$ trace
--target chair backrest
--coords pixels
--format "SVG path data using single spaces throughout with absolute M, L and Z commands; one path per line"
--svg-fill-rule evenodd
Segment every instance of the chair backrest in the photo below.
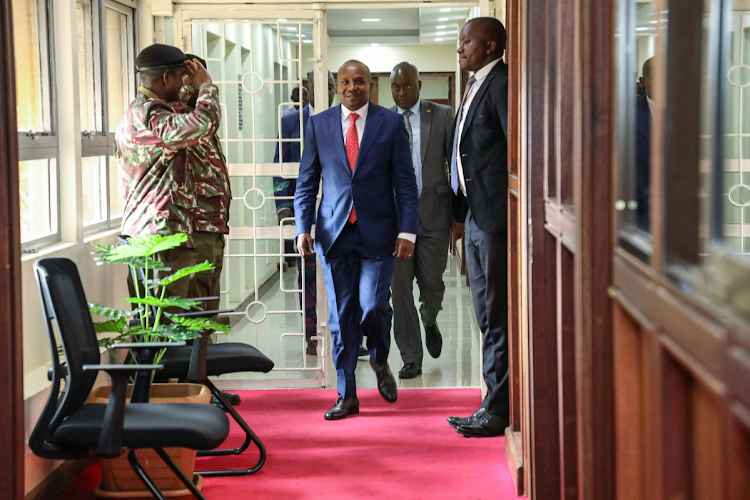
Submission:
M 95 331 L 78 271 L 74 262 L 66 258 L 44 258 L 33 263 L 44 313 L 52 359 L 52 386 L 49 399 L 28 443 L 35 454 L 48 458 L 69 458 L 86 454 L 79 451 L 68 451 L 56 447 L 51 437 L 53 432 L 64 419 L 84 404 L 92 389 L 97 376 L 97 372 L 84 372 L 82 368 L 84 364 L 99 364 L 101 359 Z M 58 348 L 53 323 L 57 325 L 63 352 L 66 358 L 65 366 L 61 365 L 58 355 Z M 60 392 L 60 379 L 65 379 L 64 387 Z

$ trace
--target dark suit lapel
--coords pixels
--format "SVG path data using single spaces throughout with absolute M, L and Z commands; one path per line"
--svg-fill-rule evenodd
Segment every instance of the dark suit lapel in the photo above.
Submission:
M 342 163 L 351 174 L 351 172 L 346 154 L 343 133 L 341 123 L 341 104 L 332 109 L 336 110 L 328 115 L 328 125 L 331 129 L 331 133 L 330 137 L 333 138 L 334 148 L 335 148 Z
M 426 153 L 428 140 L 429 140 L 433 115 L 431 104 L 427 101 L 421 99 L 420 108 L 420 155 L 423 166 Z
M 466 132 L 470 126 L 477 109 L 485 94 L 490 86 L 493 79 L 495 78 L 501 67 L 504 63 L 500 60 L 493 68 L 488 75 L 477 92 L 473 99 L 470 107 L 467 113 L 463 131 L 461 138 L 462 142 L 467 135 Z
M 370 103 L 363 136 L 360 146 L 354 173 L 355 175 L 358 170 L 369 149 L 377 136 L 379 132 L 383 122 L 382 112 L 379 106 Z M 346 156 L 344 152 L 344 157 Z

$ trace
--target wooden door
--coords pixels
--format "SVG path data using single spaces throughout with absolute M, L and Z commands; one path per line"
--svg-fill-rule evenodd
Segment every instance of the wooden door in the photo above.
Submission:
M 611 54 L 613 35 L 611 1 L 589 2 L 574 0 L 509 0 L 507 8 L 509 34 L 508 57 L 511 78 L 509 90 L 509 169 L 510 286 L 511 430 L 506 436 L 506 454 L 519 491 L 534 499 L 613 498 L 613 397 L 611 351 L 611 300 L 606 292 L 611 282 L 612 248 L 611 167 L 611 81 L 614 70 Z
M 618 227 L 614 261 L 615 309 L 615 344 L 617 492 L 618 499 L 750 499 L 750 242 L 750 168 L 750 122 L 750 72 L 747 68 L 750 15 L 748 1 L 704 0 L 692 2 L 625 2 L 618 13 L 622 38 L 617 54 L 621 65 L 618 80 L 618 174 L 616 206 Z M 643 135 L 644 112 L 637 105 L 632 92 L 635 72 L 642 76 L 644 59 L 652 58 L 649 79 L 650 134 Z M 643 171 L 650 173 L 650 192 L 643 193 Z M 640 40 L 644 33 L 654 39 L 645 44 Z

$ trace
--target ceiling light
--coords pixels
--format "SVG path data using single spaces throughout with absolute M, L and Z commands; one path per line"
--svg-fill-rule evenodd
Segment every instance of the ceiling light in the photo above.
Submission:
M 441 38 L 436 38 L 435 41 L 437 42 L 441 42 L 445 39 Z
M 444 25 L 443 25 L 436 26 L 436 29 L 440 30 L 443 29 L 444 29 L 448 26 Z
M 636 31 L 648 31 L 649 28 L 645 27 L 639 27 L 634 30 Z
M 436 36 L 441 36 L 446 35 L 446 32 L 438 32 L 437 31 Z
M 313 42 L 312 40 L 308 40 L 306 39 L 302 41 L 303 43 L 308 44 L 312 44 Z
M 378 18 L 362 18 L 361 21 L 364 22 L 378 22 L 382 19 Z
M 450 19 L 446 17 L 442 17 L 444 18 L 439 18 L 438 21 L 441 22 L 447 21 Z
M 378 43 L 371 43 L 371 46 L 376 47 L 380 46 L 380 44 Z
M 287 22 L 287 19 L 283 19 L 279 18 L 281 19 L 277 19 L 277 22 Z
M 306 38 L 306 36 L 307 35 L 303 34 L 302 33 L 301 38 Z
M 297 31 L 297 28 L 295 27 L 287 27 L 286 29 L 289 31 Z
M 449 8 L 442 8 L 441 7 L 440 12 L 449 12 L 452 10 Z

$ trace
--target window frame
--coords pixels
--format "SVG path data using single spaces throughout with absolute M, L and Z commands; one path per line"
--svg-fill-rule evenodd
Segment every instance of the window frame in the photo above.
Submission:
M 95 56 L 93 63 L 95 65 L 94 78 L 98 77 L 99 89 L 95 96 L 101 108 L 101 130 L 93 131 L 81 130 L 81 158 L 104 156 L 104 160 L 102 164 L 104 170 L 101 174 L 105 181 L 101 194 L 104 198 L 105 213 L 104 220 L 84 225 L 84 236 L 119 227 L 121 223 L 121 215 L 112 217 L 111 185 L 118 180 L 111 178 L 110 160 L 114 146 L 115 131 L 109 129 L 109 90 L 107 68 L 107 46 L 106 17 L 108 8 L 127 17 L 127 66 L 134 69 L 126 73 L 127 81 L 127 87 L 130 91 L 130 98 L 134 98 L 136 90 L 135 57 L 137 46 L 136 26 L 137 27 L 136 9 L 134 4 L 117 0 L 93 0 L 91 4 L 95 6 L 96 20 L 94 28 L 94 37 L 98 37 L 98 43 L 93 44 L 98 48 L 98 57 Z
M 57 132 L 57 101 L 56 68 L 54 4 L 53 0 L 35 0 L 37 7 L 37 19 L 39 38 L 39 54 L 40 76 L 42 96 L 42 111 L 49 130 L 31 131 L 18 130 L 18 161 L 54 160 L 54 167 L 49 171 L 54 197 L 50 204 L 56 208 L 50 220 L 53 231 L 48 235 L 20 242 L 23 253 L 34 253 L 38 248 L 58 243 L 61 239 L 60 169 L 59 140 Z

